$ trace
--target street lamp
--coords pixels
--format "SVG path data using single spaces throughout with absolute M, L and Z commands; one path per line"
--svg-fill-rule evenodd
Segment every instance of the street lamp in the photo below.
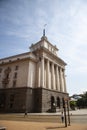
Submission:
M 67 106 L 68 118 L 68 124 L 70 127 L 70 119 L 69 108 L 69 100 L 67 100 Z
M 69 101 L 68 98 L 66 98 L 64 99 L 64 103 L 65 103 L 64 106 L 65 106 L 65 113 L 66 113 L 66 108 L 67 108 L 67 116 L 68 116 L 68 126 L 70 126 Z M 65 120 L 67 120 L 65 116 Z M 67 121 L 64 121 L 67 122 Z M 66 115 L 65 115 L 66 116 Z
M 67 127 L 67 122 L 66 109 L 66 103 L 64 97 L 63 99 L 63 103 L 64 113 L 65 123 L 65 127 Z

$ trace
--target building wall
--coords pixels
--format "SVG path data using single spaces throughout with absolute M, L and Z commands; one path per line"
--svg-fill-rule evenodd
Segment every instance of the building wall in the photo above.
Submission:
M 55 112 L 56 110 L 61 108 L 62 110 L 63 105 L 62 98 L 67 98 L 68 96 L 69 95 L 65 93 L 61 93 L 57 91 L 50 90 L 43 88 L 31 88 L 23 87 L 21 88 L 17 88 L 1 89 L 0 92 L 0 112 L 26 112 L 24 111 L 31 112 Z M 59 102 L 60 106 L 56 105 L 59 103 L 57 103 L 57 99 L 58 97 L 60 101 Z M 54 109 L 54 102 L 56 106 L 56 109 Z M 53 102 L 52 100 L 53 97 Z
M 2 89 L 0 91 L 0 112 L 20 112 L 18 113 L 27 111 L 29 112 L 31 111 L 32 113 L 33 107 L 33 92 L 31 88 L 23 87 L 21 88 L 16 88 Z
M 29 61 L 27 60 L 25 61 L 23 61 L 19 63 L 18 77 L 17 82 L 17 87 L 22 87 L 27 86 L 27 79 L 28 75 Z
M 62 99 L 64 98 L 68 98 L 68 94 L 67 93 L 63 93 L 53 90 L 46 89 L 42 89 L 42 110 L 40 111 L 45 112 L 43 111 L 48 112 L 46 111 L 51 112 L 55 111 L 53 112 L 57 111 L 57 109 L 61 109 L 62 109 L 63 105 Z M 52 98 L 54 99 L 53 103 L 52 101 L 51 97 Z M 56 108 L 56 110 L 54 110 L 54 107 Z M 59 100 L 60 101 L 57 100 L 58 98 Z M 59 104 L 59 105 L 58 106 L 58 104 Z M 55 106 L 54 106 L 54 105 L 55 105 Z
M 68 98 L 68 94 L 67 93 L 63 93 L 53 90 L 51 90 L 43 88 L 36 88 L 32 91 L 34 91 L 34 112 L 55 112 L 59 110 L 60 111 L 63 107 L 63 98 Z M 55 110 L 54 107 L 54 103 L 55 105 Z M 53 102 L 52 100 L 53 97 Z
M 2 85 L 3 78 L 4 80 L 6 75 L 5 72 L 8 68 L 9 67 L 10 68 L 9 77 L 8 76 L 9 81 L 8 86 L 7 84 L 6 88 L 18 87 L 22 87 L 27 86 L 27 83 L 28 71 L 27 72 L 29 65 L 29 61 L 27 60 L 23 60 L 25 61 L 20 61 L 6 64 L 2 65 L 0 65 L 0 67 L 2 70 L 2 72 L 0 74 L 0 88 L 3 88 L 3 83 Z M 16 81 L 16 85 L 14 86 L 13 87 L 13 82 Z

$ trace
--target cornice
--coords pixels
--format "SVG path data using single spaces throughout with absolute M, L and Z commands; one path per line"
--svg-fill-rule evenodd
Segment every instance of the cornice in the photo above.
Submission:
M 38 49 L 34 52 L 36 56 L 39 52 L 40 57 L 42 54 L 42 57 L 44 52 L 48 55 L 50 56 L 48 57 L 52 57 L 52 58 L 57 60 L 59 62 L 65 66 L 66 65 L 68 64 L 66 63 L 59 57 L 50 52 L 49 50 L 44 47 L 42 47 Z
M 31 52 L 22 53 L 22 54 L 14 55 L 14 56 L 11 56 L 6 58 L 0 59 L 0 65 L 4 65 L 4 64 L 10 64 L 15 62 L 19 62 L 24 60 L 32 60 L 32 61 L 37 62 L 37 59 L 36 56 Z M 29 55 L 32 54 L 33 56 Z M 34 57 L 33 56 L 34 56 Z

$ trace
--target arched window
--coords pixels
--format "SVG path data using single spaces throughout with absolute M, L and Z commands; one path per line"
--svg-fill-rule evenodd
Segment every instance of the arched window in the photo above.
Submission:
M 54 96 L 51 96 L 51 107 L 53 107 L 55 102 L 55 100 Z
M 65 101 L 63 97 L 62 99 L 63 109 L 65 106 Z
M 60 107 L 60 99 L 61 98 L 57 97 L 57 107 L 61 108 Z

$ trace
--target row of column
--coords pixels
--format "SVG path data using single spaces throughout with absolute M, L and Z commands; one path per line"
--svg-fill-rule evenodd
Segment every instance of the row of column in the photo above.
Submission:
M 52 62 L 50 62 L 47 58 L 46 60 L 43 56 L 40 63 L 39 61 L 38 68 L 38 87 L 46 88 L 60 91 L 61 92 L 66 92 L 66 88 L 65 75 L 64 69 L 63 69 L 57 65 Z

